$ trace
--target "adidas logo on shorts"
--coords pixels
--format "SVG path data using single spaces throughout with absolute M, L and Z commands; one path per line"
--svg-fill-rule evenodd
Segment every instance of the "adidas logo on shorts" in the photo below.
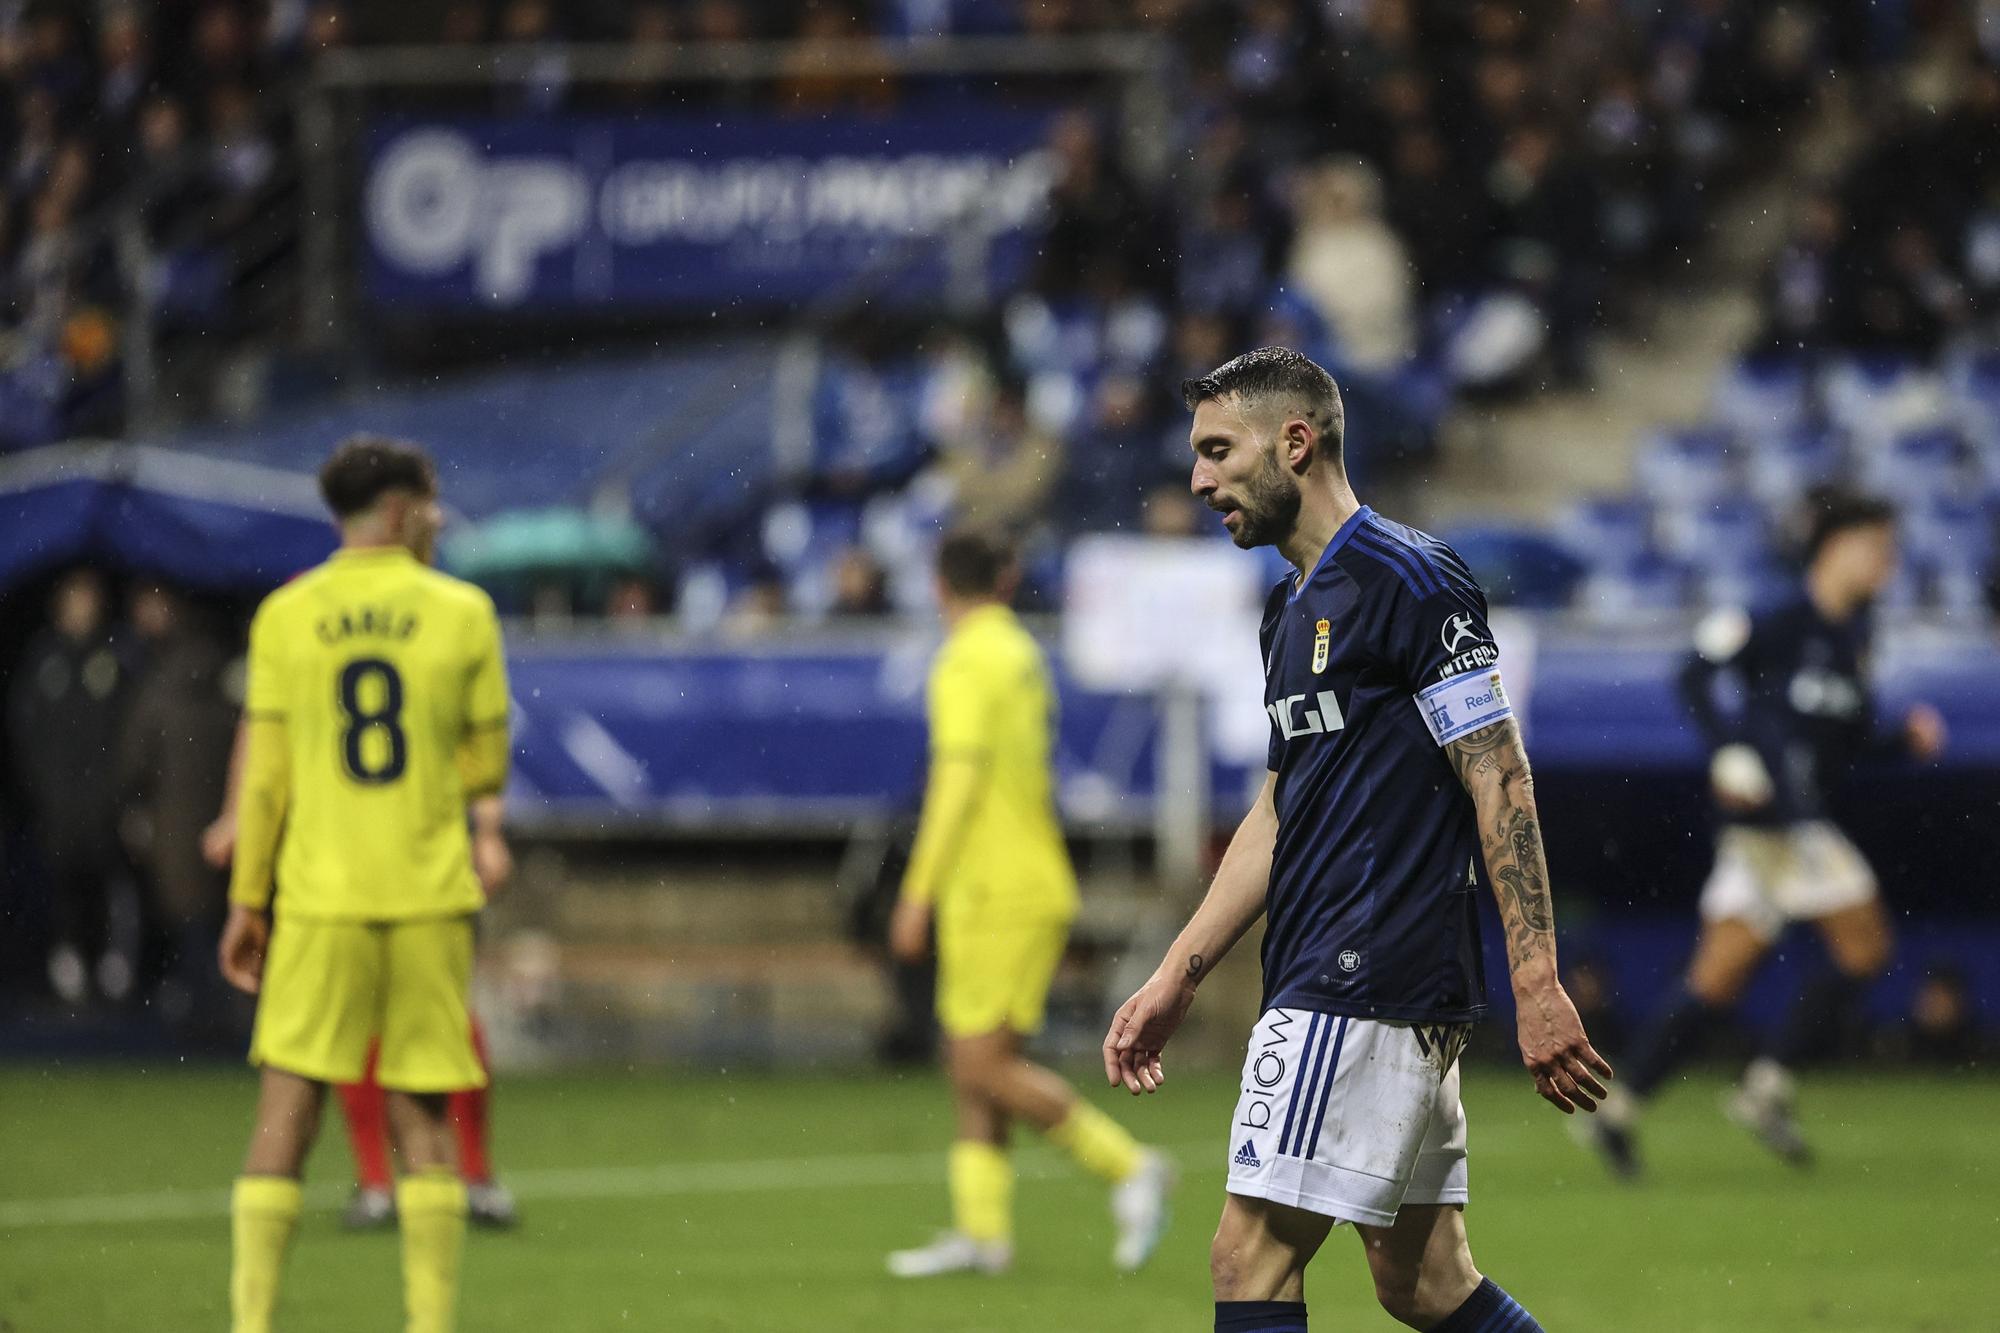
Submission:
M 1237 1165 L 1253 1168 L 1261 1167 L 1261 1162 L 1256 1152 L 1252 1141 L 1246 1139 L 1244 1143 L 1234 1156 L 1234 1161 Z

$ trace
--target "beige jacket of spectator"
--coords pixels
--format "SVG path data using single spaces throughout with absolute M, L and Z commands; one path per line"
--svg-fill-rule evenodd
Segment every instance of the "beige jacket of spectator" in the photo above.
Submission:
M 1336 163 L 1313 168 L 1301 180 L 1295 200 L 1299 226 L 1288 264 L 1290 279 L 1333 330 L 1345 360 L 1362 369 L 1389 370 L 1406 360 L 1413 349 L 1412 305 L 1413 275 L 1402 243 L 1380 217 L 1380 185 L 1366 165 Z

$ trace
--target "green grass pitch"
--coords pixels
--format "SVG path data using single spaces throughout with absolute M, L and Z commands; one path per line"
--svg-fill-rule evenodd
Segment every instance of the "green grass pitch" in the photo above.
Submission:
M 1206 1244 L 1219 1204 L 1233 1086 L 1226 1078 L 1187 1077 L 1145 1102 L 1103 1092 L 1100 1101 L 1184 1163 L 1175 1226 L 1153 1265 L 1137 1278 L 1112 1275 L 1103 1191 L 1039 1145 L 1023 1145 L 1017 1269 L 1011 1276 L 897 1284 L 881 1272 L 884 1251 L 921 1240 L 946 1219 L 941 1167 L 950 1118 L 935 1077 L 812 1078 L 635 1073 L 504 1078 L 496 1100 L 497 1159 L 523 1198 L 522 1230 L 469 1238 L 461 1326 L 468 1333 L 567 1330 L 1029 1330 L 1039 1332 L 1207 1329 Z M 1996 1201 L 1995 1080 L 1844 1074 L 1810 1080 L 1805 1109 L 1822 1165 L 1799 1175 L 1772 1161 L 1716 1114 L 1716 1082 L 1695 1082 L 1665 1098 L 1647 1127 L 1651 1180 L 1633 1188 L 1609 1183 L 1519 1077 L 1479 1070 L 1468 1078 L 1474 1201 L 1468 1219 L 1477 1260 L 1554 1330 L 1959 1330 L 2000 1327 L 2000 1201 Z M 246 1069 L 0 1071 L 0 1329 L 8 1333 L 104 1333 L 222 1329 L 228 1246 L 224 1192 L 241 1153 L 254 1084 Z M 394 1237 L 343 1235 L 332 1211 L 347 1187 L 347 1152 L 331 1106 L 285 1288 L 280 1328 L 299 1333 L 398 1328 L 399 1285 Z M 1308 1282 L 1315 1329 L 1394 1328 L 1374 1307 L 1353 1236 L 1335 1232 Z

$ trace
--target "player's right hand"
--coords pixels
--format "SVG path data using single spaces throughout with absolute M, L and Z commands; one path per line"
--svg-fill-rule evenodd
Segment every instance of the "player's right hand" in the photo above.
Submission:
M 1103 1047 L 1106 1074 L 1110 1086 L 1123 1086 L 1134 1095 L 1158 1091 L 1165 1080 L 1160 1056 L 1164 1046 L 1178 1028 L 1195 999 L 1195 987 L 1183 977 L 1156 974 L 1120 1007 L 1112 1020 Z
M 220 972 L 230 984 L 250 995 L 259 992 L 269 936 L 269 920 L 264 914 L 232 903 L 218 949 Z
M 1767 806 L 1774 794 L 1774 783 L 1758 752 L 1748 744 L 1735 743 L 1721 747 L 1712 757 L 1710 772 L 1712 789 L 1719 805 L 1734 813 L 1750 813 Z

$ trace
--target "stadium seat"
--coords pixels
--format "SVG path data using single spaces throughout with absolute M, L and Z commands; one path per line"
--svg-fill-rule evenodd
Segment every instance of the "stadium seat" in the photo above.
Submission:
M 1845 450 L 1838 432 L 1829 427 L 1800 423 L 1786 430 L 1756 440 L 1745 459 L 1749 490 L 1767 509 L 1778 510 L 1791 506 L 1812 486 L 1836 479 L 1845 467 Z
M 1641 554 L 1630 559 L 1599 566 L 1580 586 L 1575 597 L 1576 608 L 1589 618 L 1610 621 L 1645 618 L 1662 611 L 1677 610 L 1687 607 L 1693 586 L 1688 570 L 1678 561 L 1656 554 Z
M 1778 355 L 1744 357 L 1723 378 L 1714 391 L 1712 409 L 1717 420 L 1740 436 L 1759 440 L 1794 431 L 1806 421 L 1809 404 L 1809 378 L 1804 365 L 1798 358 Z
M 1720 497 L 1736 491 L 1741 486 L 1740 446 L 1730 430 L 1715 425 L 1662 431 L 1643 443 L 1635 469 L 1640 490 L 1659 504 L 1685 505 Z
M 1960 434 L 1950 426 L 1932 424 L 1900 432 L 1883 448 L 1864 455 L 1860 477 L 1868 487 L 1893 497 L 1905 505 L 1917 504 L 1963 492 L 1972 479 L 1966 446 Z
M 1494 525 L 1453 529 L 1444 539 L 1462 556 L 1495 603 L 1530 609 L 1558 609 L 1568 605 L 1587 572 L 1587 563 L 1564 543 L 1536 529 Z
M 1658 533 L 1661 550 L 1703 573 L 1748 570 L 1769 558 L 1770 526 L 1766 511 L 1755 500 L 1739 495 L 1700 504 L 1663 507 L 1658 518 Z
M 1888 443 L 1899 431 L 1937 419 L 1947 404 L 1941 380 L 1910 358 L 1883 354 L 1845 357 L 1831 363 L 1821 374 L 1819 388 L 1827 417 L 1849 434 L 1859 448 L 1866 450 Z
M 1580 553 L 1595 567 L 1630 561 L 1653 550 L 1653 513 L 1650 505 L 1637 497 L 1594 497 L 1579 502 L 1562 518 L 1557 535 L 1564 540 L 1569 549 Z

